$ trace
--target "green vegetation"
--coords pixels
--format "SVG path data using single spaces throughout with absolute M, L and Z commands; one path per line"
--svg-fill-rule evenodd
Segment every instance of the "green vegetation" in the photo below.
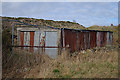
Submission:
M 54 69 L 53 71 L 54 73 L 58 73 L 60 71 L 58 69 Z

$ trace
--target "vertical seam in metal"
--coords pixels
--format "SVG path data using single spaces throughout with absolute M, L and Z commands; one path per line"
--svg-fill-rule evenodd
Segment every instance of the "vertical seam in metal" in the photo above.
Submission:
M 39 30 L 39 42 L 38 53 L 40 53 L 40 27 Z
M 65 41 L 64 38 L 65 40 L 64 35 L 64 28 L 62 29 L 63 41 L 63 47 L 65 47 Z
M 78 47 L 79 43 L 78 45 L 79 36 L 78 38 L 78 31 L 77 33 L 77 37 L 76 42 L 77 52 L 79 50 Z
M 13 46 L 14 42 L 13 44 L 14 40 L 14 24 L 13 22 L 12 29 L 12 56 L 13 54 Z

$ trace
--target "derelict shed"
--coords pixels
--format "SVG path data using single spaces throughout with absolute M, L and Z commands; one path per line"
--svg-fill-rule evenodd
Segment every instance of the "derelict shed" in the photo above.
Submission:
M 96 47 L 102 47 L 108 45 L 112 45 L 113 33 L 114 32 L 106 31 L 90 30 L 79 30 L 75 29 L 61 28 L 55 28 L 47 26 L 42 26 L 44 27 L 19 27 L 17 28 L 18 40 L 18 44 L 24 47 L 20 47 L 23 49 L 31 51 L 29 52 L 41 53 L 45 53 L 54 58 L 60 53 L 63 48 L 67 49 L 68 47 L 70 51 L 70 52 L 74 52 L 88 49 Z
M 60 36 L 61 30 L 57 28 L 47 27 L 48 26 L 44 26 L 42 27 L 17 27 L 18 43 L 19 46 L 23 46 L 20 48 L 23 49 L 30 51 L 31 52 L 38 53 L 42 54 L 40 53 L 46 53 L 50 56 L 54 58 L 55 57 L 57 56 L 58 51 L 58 47 L 60 43 Z
M 96 47 L 102 47 L 108 45 L 112 45 L 113 37 L 113 32 L 107 31 L 90 30 L 81 30 L 71 29 L 65 28 L 62 30 L 62 34 L 61 36 L 62 40 L 61 41 L 62 47 L 67 47 L 65 46 L 69 47 L 70 51 L 73 52 L 77 51 L 84 50 Z

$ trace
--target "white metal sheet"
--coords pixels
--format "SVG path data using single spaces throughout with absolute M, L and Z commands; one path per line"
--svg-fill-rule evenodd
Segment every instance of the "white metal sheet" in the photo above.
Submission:
M 55 32 L 49 31 L 51 32 L 46 32 L 45 46 L 56 46 L 57 47 L 57 32 L 53 31 Z M 45 53 L 49 55 L 50 57 L 55 58 L 57 55 L 57 50 L 58 48 L 46 48 L 45 51 Z
M 97 47 L 99 47 L 99 32 L 97 32 Z
M 40 34 L 40 32 L 38 31 L 36 31 L 34 37 L 34 46 L 39 46 L 40 41 L 39 43 L 40 38 L 39 40 L 40 36 L 39 38 Z M 34 51 L 38 51 L 38 48 L 36 47 L 34 47 Z
M 24 32 L 24 46 L 29 46 L 30 44 L 30 33 L 28 32 Z M 24 49 L 28 49 L 28 47 L 24 47 Z
M 46 40 L 45 45 L 48 46 L 57 46 L 57 32 L 53 31 L 55 32 L 49 31 L 51 32 L 46 32 Z

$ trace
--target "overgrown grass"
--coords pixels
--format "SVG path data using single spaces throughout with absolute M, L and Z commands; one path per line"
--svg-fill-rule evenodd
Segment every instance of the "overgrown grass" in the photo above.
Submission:
M 39 67 L 37 67 L 28 73 L 25 77 L 30 78 L 117 78 L 118 76 L 118 55 L 117 48 L 115 47 L 103 47 L 101 48 L 96 48 L 93 50 L 94 49 L 89 49 L 83 52 L 84 51 L 78 52 L 80 53 L 76 56 L 69 57 L 69 55 L 68 57 L 69 52 L 63 52 L 63 54 L 59 56 L 58 57 L 57 59 L 46 61 L 47 62 L 43 64 Z M 37 73 L 37 75 L 32 74 L 33 71 L 37 72 L 39 70 L 41 71 Z
M 39 66 L 43 61 L 44 63 L 44 58 L 43 60 L 42 55 L 38 54 L 29 53 L 25 51 L 21 51 L 20 49 L 14 49 L 14 53 L 13 54 L 9 53 L 8 52 L 9 55 L 6 60 L 6 62 L 4 62 L 3 67 L 3 78 L 13 78 L 11 77 L 19 78 L 24 77 L 24 75 L 36 66 Z M 3 53 L 5 53 L 4 51 Z

